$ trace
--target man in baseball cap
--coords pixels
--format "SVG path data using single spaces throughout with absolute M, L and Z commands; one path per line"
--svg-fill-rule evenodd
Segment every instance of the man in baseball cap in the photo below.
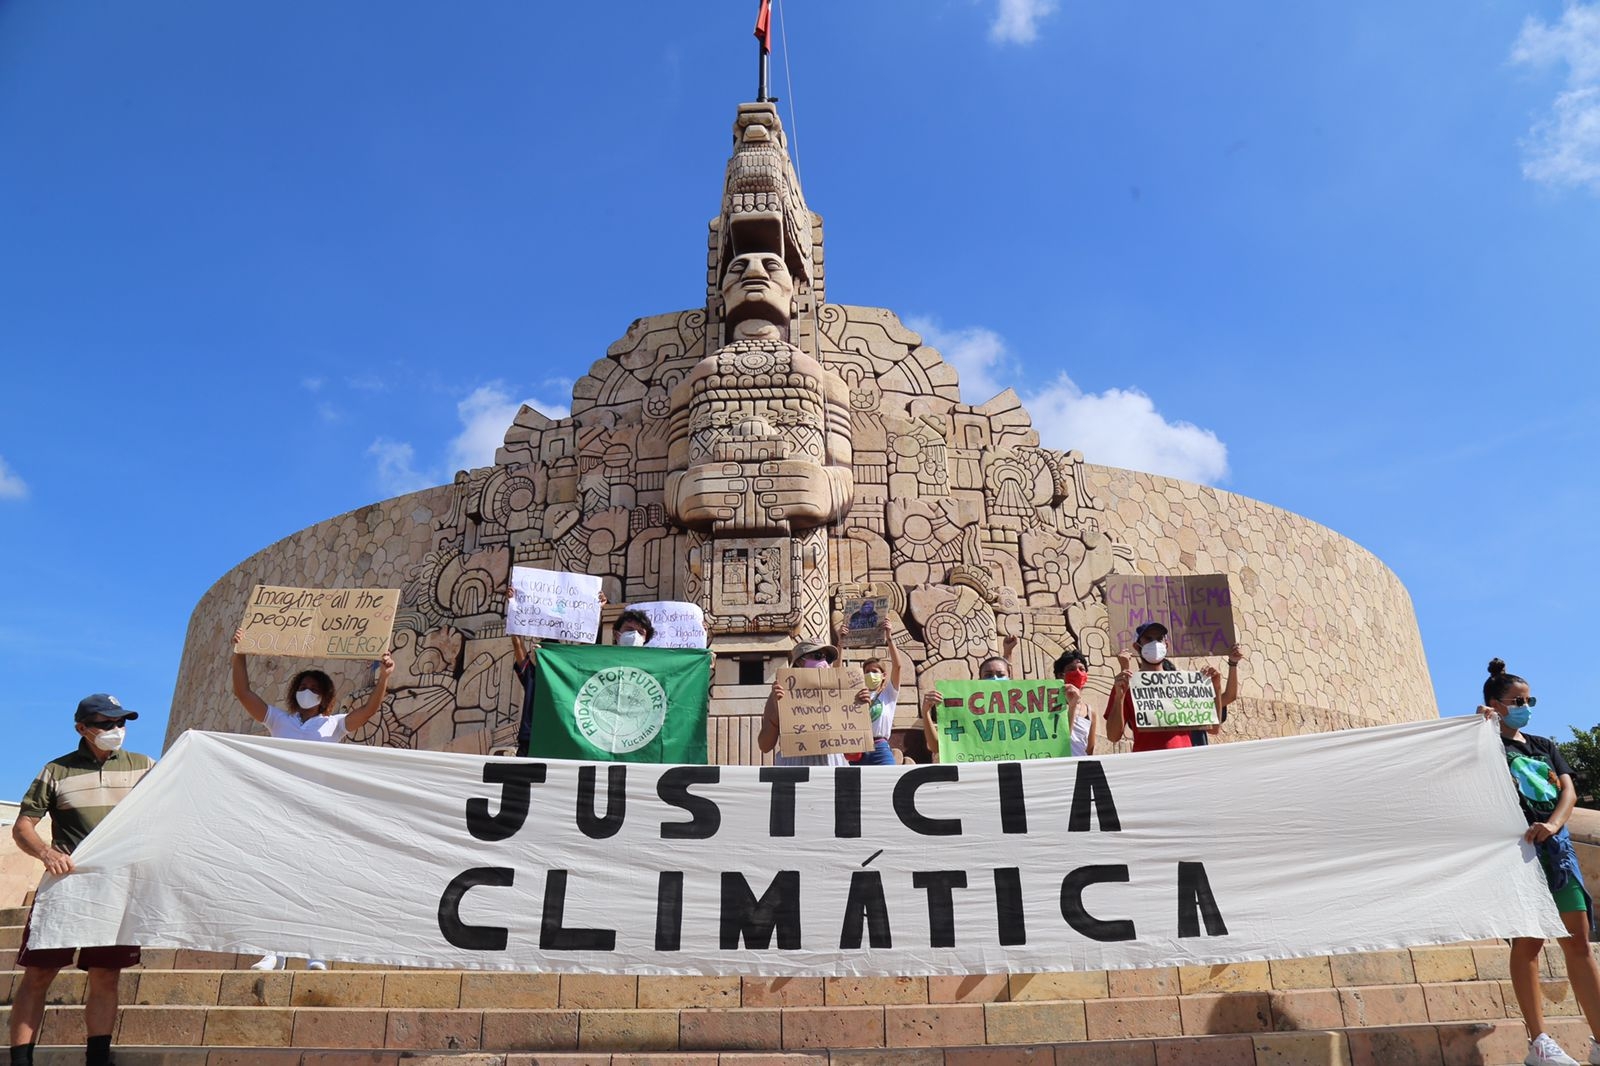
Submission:
M 126 723 L 139 717 L 110 695 L 98 692 L 81 700 L 73 717 L 80 740 L 77 749 L 48 762 L 23 797 L 12 834 L 19 849 L 42 862 L 47 873 L 63 877 L 74 872 L 71 853 L 153 766 L 152 758 L 124 750 Z M 10 1017 L 11 1066 L 32 1066 L 34 1045 L 44 1012 L 47 990 L 60 969 L 74 962 L 88 974 L 85 1007 L 88 1066 L 110 1066 L 112 1034 L 118 1008 L 118 981 L 121 969 L 140 964 L 140 950 L 133 946 L 97 946 L 36 950 L 28 948 L 29 927 L 25 925 L 22 944 L 16 962 L 25 971 L 15 986 Z M 51 817 L 52 841 L 47 845 L 37 833 L 37 824 L 47 814 Z

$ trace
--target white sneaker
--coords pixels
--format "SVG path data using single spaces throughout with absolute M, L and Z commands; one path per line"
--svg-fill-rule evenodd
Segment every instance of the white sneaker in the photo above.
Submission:
M 310 971 L 324 971 L 328 970 L 328 963 L 324 960 L 312 958 L 307 960 L 306 969 Z
M 1588 1062 L 1593 1066 L 1600 1066 L 1600 1043 L 1592 1035 L 1589 1043 Z
M 251 969 L 257 971 L 270 971 L 284 969 L 286 965 L 286 959 L 280 955 L 268 953 L 259 960 L 251 965 Z
M 1565 1052 L 1555 1040 L 1545 1033 L 1540 1033 L 1530 1044 L 1529 1050 L 1524 1060 L 1525 1066 L 1583 1066 Z

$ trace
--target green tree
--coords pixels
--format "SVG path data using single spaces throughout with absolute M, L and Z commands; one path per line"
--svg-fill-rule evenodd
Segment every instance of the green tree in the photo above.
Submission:
M 1597 796 L 1600 792 L 1600 725 L 1585 731 L 1569 726 L 1574 738 L 1568 742 L 1558 742 L 1559 747 L 1571 770 L 1579 806 L 1597 807 Z

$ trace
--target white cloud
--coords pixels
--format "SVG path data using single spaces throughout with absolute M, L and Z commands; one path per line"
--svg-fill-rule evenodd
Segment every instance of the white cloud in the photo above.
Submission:
M 552 418 L 564 418 L 570 413 L 567 407 L 531 399 L 518 402 L 501 382 L 493 382 L 476 388 L 457 404 L 457 415 L 462 429 L 448 444 L 439 463 L 418 466 L 415 449 L 411 443 L 380 438 L 369 447 L 368 454 L 376 460 L 378 481 L 387 491 L 402 494 L 450 482 L 455 471 L 491 465 L 505 435 L 523 403 Z
M 26 482 L 9 467 L 4 458 L 0 456 L 0 500 L 18 500 L 26 498 L 29 492 Z
M 400 495 L 431 487 L 439 482 L 415 470 L 415 453 L 413 447 L 408 443 L 379 438 L 368 448 L 368 454 L 376 459 L 378 481 L 386 491 Z
M 1086 393 L 1063 373 L 1048 388 L 1021 397 L 1045 446 L 1062 450 L 1079 449 L 1089 462 L 1131 469 L 1206 484 L 1214 484 L 1227 475 L 1227 447 L 1213 432 L 1185 421 L 1168 421 L 1155 407 L 1150 397 L 1136 389 L 1111 388 L 1101 393 Z
M 520 407 L 525 404 L 552 418 L 565 418 L 569 412 L 565 406 L 548 404 L 532 399 L 516 402 L 501 383 L 494 382 L 476 389 L 456 406 L 463 430 L 450 444 L 449 462 L 454 469 L 467 469 L 490 465 Z
M 1512 62 L 1539 68 L 1565 63 L 1569 71 L 1566 86 L 1555 98 L 1550 113 L 1536 121 L 1522 145 L 1524 152 L 1523 174 L 1526 178 L 1555 186 L 1585 186 L 1600 194 L 1600 3 L 1570 3 L 1556 23 L 1546 23 L 1534 17 L 1527 18 L 1512 51 Z
M 1155 407 L 1149 396 L 1135 388 L 1112 388 L 1100 393 L 1086 393 L 1064 373 L 1045 388 L 1031 392 L 1017 391 L 1045 446 L 1061 450 L 1081 450 L 1088 461 L 1213 485 L 1227 475 L 1227 447 L 1213 432 L 1184 421 L 1168 421 Z M 1006 387 L 1000 376 L 1023 380 L 1022 368 L 1010 357 L 1002 335 L 982 327 L 951 330 L 941 329 L 931 317 L 910 317 L 905 321 L 957 369 L 964 402 L 981 405 Z
M 1005 389 L 996 374 L 1009 369 L 1005 362 L 1005 345 L 1002 337 L 994 331 L 981 327 L 947 330 L 940 327 L 936 319 L 928 316 L 914 316 L 906 318 L 906 325 L 922 336 L 924 343 L 934 347 L 957 372 L 963 398 L 968 403 L 981 404 Z
M 1032 44 L 1038 37 L 1037 23 L 1057 9 L 1058 0 L 998 0 L 996 15 L 990 27 L 990 40 L 998 44 Z

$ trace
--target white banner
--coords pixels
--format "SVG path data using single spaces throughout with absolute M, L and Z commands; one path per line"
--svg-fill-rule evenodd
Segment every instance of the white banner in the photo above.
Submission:
M 628 605 L 629 609 L 641 611 L 649 618 L 655 632 L 649 646 L 669 648 L 707 648 L 707 635 L 704 624 L 704 613 L 698 605 L 681 601 L 655 601 Z
M 36 947 L 119 943 L 232 952 L 284 951 L 382 965 L 665 974 L 826 975 L 968 974 L 1212 964 L 1502 937 L 1565 934 L 1524 829 L 1494 726 L 1475 717 L 1173 751 L 1035 762 L 876 767 L 659 766 L 520 760 L 189 732 L 79 849 L 75 874 L 45 880 L 32 921 Z
M 601 618 L 601 579 L 594 576 L 514 566 L 512 570 L 512 593 L 507 602 L 507 632 L 511 634 L 595 644 Z

